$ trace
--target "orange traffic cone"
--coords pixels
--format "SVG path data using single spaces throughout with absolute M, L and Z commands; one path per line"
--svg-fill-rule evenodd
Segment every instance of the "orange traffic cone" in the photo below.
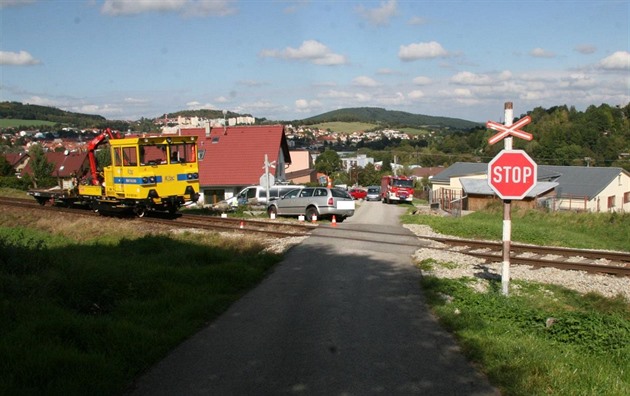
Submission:
M 326 178 L 328 179 L 327 182 L 327 186 L 328 188 L 332 188 L 332 181 L 330 177 Z
M 313 224 L 317 223 L 317 217 L 318 216 L 314 215 L 312 217 L 312 222 Z
M 243 229 L 244 227 L 244 221 L 241 220 L 240 223 L 240 228 Z
M 336 227 L 337 225 L 336 217 L 334 214 L 332 218 L 332 224 L 331 222 L 332 227 Z

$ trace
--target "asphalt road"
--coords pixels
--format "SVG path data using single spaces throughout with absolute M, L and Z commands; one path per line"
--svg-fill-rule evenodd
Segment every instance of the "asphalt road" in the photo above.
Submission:
M 419 284 L 420 273 L 412 264 L 410 257 L 419 241 L 397 223 L 396 219 L 405 207 L 365 201 L 353 217 L 333 228 L 321 228 L 300 245 L 290 250 L 281 264 L 256 288 L 246 295 L 213 323 L 186 341 L 136 382 L 132 395 L 443 395 L 498 395 L 497 391 L 463 358 L 451 336 L 441 329 L 426 307 Z M 382 232 L 375 236 L 365 230 Z M 355 241 L 355 237 L 372 241 Z

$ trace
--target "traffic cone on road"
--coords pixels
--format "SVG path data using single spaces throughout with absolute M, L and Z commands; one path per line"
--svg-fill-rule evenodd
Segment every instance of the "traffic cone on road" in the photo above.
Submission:
M 317 223 L 317 217 L 318 216 L 314 215 L 312 217 L 312 222 L 313 224 Z
M 337 225 L 336 217 L 334 214 L 332 218 L 332 224 L 331 222 L 332 227 L 336 227 Z
M 240 223 L 240 229 L 243 229 L 244 227 L 244 221 L 241 220 Z

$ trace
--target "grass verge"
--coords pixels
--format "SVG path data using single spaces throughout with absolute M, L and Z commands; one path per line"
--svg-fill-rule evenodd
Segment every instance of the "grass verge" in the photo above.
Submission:
M 609 299 L 593 294 L 584 295 L 556 286 L 514 281 L 513 288 L 517 290 L 508 297 L 501 295 L 501 282 L 491 281 L 485 293 L 471 286 L 476 282 L 469 278 L 451 279 L 423 276 L 422 285 L 429 304 L 443 325 L 455 335 L 468 358 L 482 366 L 492 383 L 499 387 L 504 395 L 630 395 L 630 311 L 627 301 L 621 298 Z M 425 268 L 443 264 L 426 260 L 419 265 Z
M 465 278 L 448 279 L 435 277 L 432 270 L 438 267 L 450 268 L 458 265 L 427 259 L 417 264 L 423 272 L 422 285 L 428 304 L 444 326 L 455 335 L 468 358 L 479 364 L 490 379 L 506 395 L 630 395 L 630 304 L 622 297 L 608 298 L 595 294 L 582 294 L 559 286 L 512 280 L 510 297 L 502 296 L 500 281 Z M 630 251 L 630 218 L 628 214 L 551 213 L 515 210 L 512 215 L 512 240 L 526 243 Z M 408 214 L 403 217 L 403 223 L 428 224 L 433 230 L 444 234 L 472 238 L 501 240 L 502 231 L 502 208 L 495 207 L 459 218 Z M 479 282 L 484 282 L 486 287 L 479 287 Z
M 90 224 L 91 220 L 80 220 L 73 224 L 58 218 L 44 219 L 0 211 L 0 318 L 0 390 L 0 394 L 41 395 L 108 395 L 121 393 L 135 377 L 168 353 L 171 349 L 218 315 L 265 276 L 269 268 L 280 260 L 280 256 L 264 252 L 261 243 L 242 239 L 227 239 L 216 234 L 188 233 L 178 235 L 142 232 L 131 220 L 104 220 L 98 224 Z

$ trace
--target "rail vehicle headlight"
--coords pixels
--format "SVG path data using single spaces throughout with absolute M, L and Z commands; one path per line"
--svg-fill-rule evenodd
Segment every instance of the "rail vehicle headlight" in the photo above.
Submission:
M 149 181 L 147 177 L 143 177 L 142 179 L 142 183 L 144 184 L 147 184 Z
M 149 180 L 151 183 L 155 183 L 156 181 L 154 176 L 151 176 L 149 179 Z
M 198 173 L 193 173 L 193 179 L 199 179 L 199 177 Z

